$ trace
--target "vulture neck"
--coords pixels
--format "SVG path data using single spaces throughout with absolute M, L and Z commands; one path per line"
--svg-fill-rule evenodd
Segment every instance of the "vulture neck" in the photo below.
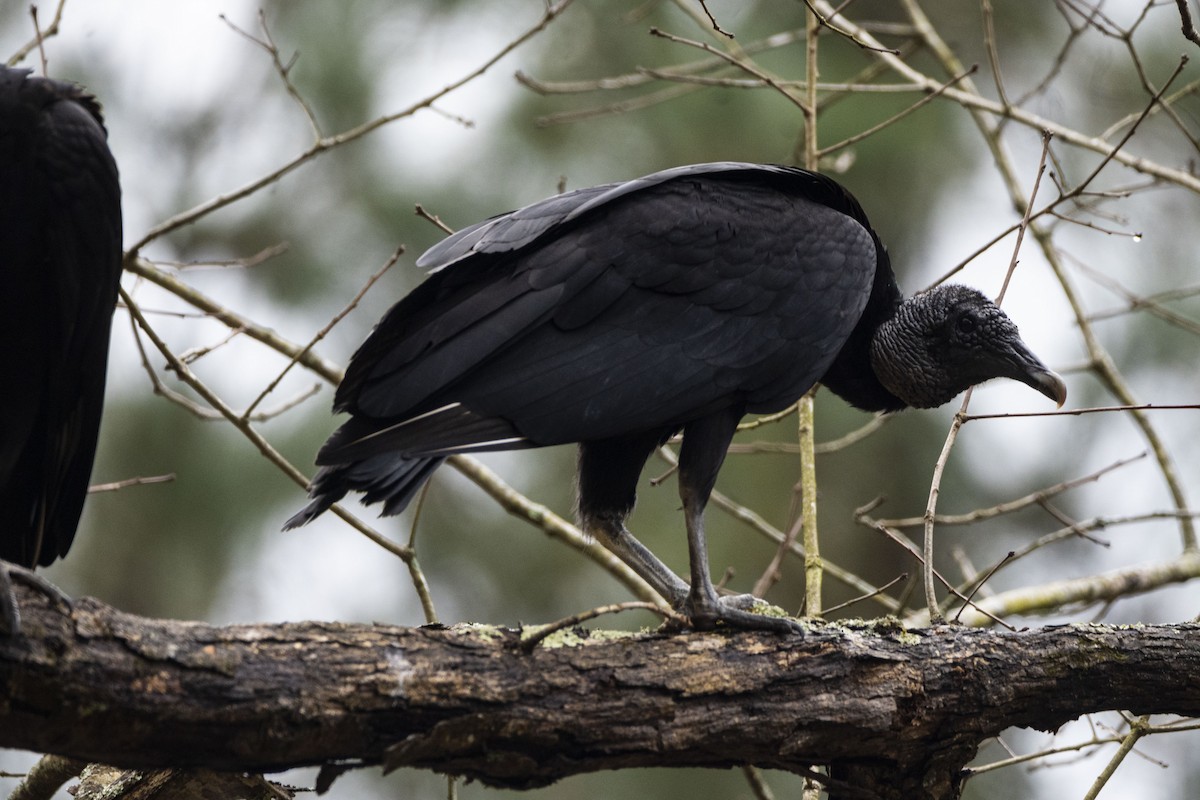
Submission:
M 903 299 L 890 265 L 890 260 L 884 247 L 872 232 L 878 256 L 875 275 L 870 296 L 856 326 L 820 382 L 854 407 L 868 411 L 892 412 L 906 408 L 909 404 L 895 395 L 881 382 L 872 362 L 872 349 L 877 331 L 896 316 Z

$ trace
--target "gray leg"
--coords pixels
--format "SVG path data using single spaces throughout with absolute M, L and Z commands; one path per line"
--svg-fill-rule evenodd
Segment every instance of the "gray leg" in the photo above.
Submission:
M 744 610 L 754 599 L 744 595 L 728 598 L 719 597 L 711 580 L 704 526 L 704 509 L 741 414 L 739 409 L 730 409 L 689 424 L 685 427 L 679 467 L 679 490 L 683 502 L 689 547 L 691 587 L 682 609 L 696 628 L 710 629 L 721 623 L 732 627 L 790 633 L 803 632 L 798 623 L 785 618 L 765 616 Z
M 650 585 L 698 628 L 711 629 L 719 623 L 738 628 L 793 632 L 800 630 L 793 621 L 748 612 L 756 599 L 747 594 L 721 599 L 711 581 L 704 533 L 703 512 L 736 425 L 741 416 L 741 409 L 730 409 L 686 426 L 680 458 L 679 484 L 685 512 L 690 558 L 690 586 L 638 541 L 624 525 L 635 504 L 637 483 L 644 463 L 654 449 L 676 431 L 671 427 L 624 438 L 585 442 L 580 445 L 577 510 L 582 530 L 594 537 Z
M 638 540 L 625 526 L 623 520 L 604 519 L 591 522 L 584 531 L 600 541 L 603 546 L 615 555 L 653 588 L 677 610 L 682 608 L 689 591 L 688 585 Z
M 630 533 L 624 524 L 635 504 L 637 485 L 644 463 L 656 447 L 673 433 L 673 429 L 662 429 L 624 438 L 585 442 L 579 446 L 578 495 L 577 510 L 581 528 L 595 538 L 649 584 L 676 609 L 681 608 L 688 591 L 688 585 Z

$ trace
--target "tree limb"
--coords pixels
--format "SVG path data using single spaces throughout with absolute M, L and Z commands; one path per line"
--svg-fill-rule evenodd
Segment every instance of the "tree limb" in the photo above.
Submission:
M 411 766 L 464 775 L 494 785 L 531 788 L 586 771 L 643 766 L 729 766 L 751 764 L 808 774 L 813 763 L 832 766 L 832 796 L 956 798 L 963 768 L 982 741 L 1013 725 L 1052 729 L 1082 714 L 1108 709 L 1200 715 L 1200 626 L 1073 625 L 1018 632 L 941 628 L 907 631 L 895 625 L 819 625 L 802 638 L 756 633 L 555 634 L 530 654 L 522 650 L 516 630 L 476 626 L 406 628 L 325 623 L 222 626 L 139 618 L 83 598 L 70 613 L 21 585 L 26 636 L 0 640 L 0 745 L 131 767 L 203 767 L 224 771 L 269 772 L 313 764 Z

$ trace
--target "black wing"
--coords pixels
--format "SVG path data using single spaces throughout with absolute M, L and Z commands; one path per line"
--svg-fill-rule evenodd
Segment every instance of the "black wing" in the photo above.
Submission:
M 92 467 L 103 400 L 109 333 L 121 269 L 121 215 L 118 177 L 96 101 L 74 85 L 29 76 L 28 71 L 0 68 L 0 266 L 4 285 L 0 297 L 0 362 L 4 371 L 0 384 L 0 558 L 27 566 L 46 565 L 66 552 L 75 534 Z
M 670 170 L 627 183 L 591 188 L 552 198 L 461 231 L 430 250 L 418 263 L 436 270 L 424 284 L 390 310 L 354 357 L 336 397 L 336 407 L 354 415 L 323 447 L 318 464 L 345 463 L 389 452 L 424 457 L 475 449 L 502 449 L 600 439 L 675 426 L 736 403 L 752 411 L 774 411 L 795 400 L 824 374 L 864 311 L 882 252 L 859 206 L 838 184 L 822 176 L 793 168 L 726 163 Z

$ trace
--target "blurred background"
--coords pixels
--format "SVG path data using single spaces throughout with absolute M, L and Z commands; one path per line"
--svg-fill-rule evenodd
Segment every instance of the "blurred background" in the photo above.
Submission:
M 722 160 L 797 163 L 804 122 L 796 104 L 731 67 L 702 74 L 734 80 L 717 86 L 652 79 L 642 68 L 670 70 L 712 58 L 702 51 L 647 34 L 651 26 L 743 56 L 781 80 L 804 81 L 804 2 L 712 0 L 708 8 L 733 40 L 714 32 L 695 1 L 603 0 L 577 3 L 482 74 L 428 107 L 306 162 L 258 192 L 146 243 L 141 255 L 215 301 L 296 343 L 306 343 L 343 308 L 400 245 L 406 252 L 315 350 L 342 366 L 379 316 L 422 278 L 412 261 L 444 234 L 413 211 L 417 203 L 455 229 L 568 188 L 631 178 L 678 164 Z M 542 0 L 387 1 L 71 0 L 44 48 L 49 76 L 81 82 L 100 98 L 122 177 L 127 248 L 171 216 L 261 179 L 312 147 L 314 128 L 261 45 L 260 11 L 293 84 L 326 137 L 407 108 L 476 70 L 539 21 Z M 118 309 L 95 484 L 170 474 L 174 480 L 92 495 L 72 554 L 45 574 L 72 595 L 89 594 L 133 613 L 225 623 L 314 619 L 418 625 L 426 621 L 405 565 L 331 515 L 285 535 L 281 523 L 304 503 L 304 494 L 234 429 L 155 394 L 125 311 Z M 1187 188 L 1112 163 L 1091 187 L 1111 194 L 1059 209 L 1088 225 L 1044 218 L 1092 332 L 1140 402 L 1200 403 L 1197 357 L 1200 202 Z M 1173 4 L 931 0 L 921 5 L 983 93 L 1087 136 L 1119 140 L 1187 51 L 1196 60 Z M 1013 253 L 1014 235 L 975 255 L 1020 219 L 988 144 L 962 105 L 940 98 L 822 163 L 856 194 L 890 251 L 902 289 L 920 290 L 975 254 L 955 279 L 997 295 Z M 474 485 L 447 467 L 432 480 L 415 543 L 441 622 L 535 623 L 630 597 L 624 588 L 592 563 L 502 510 Z M 1067 537 L 996 574 L 981 595 L 1173 559 L 1181 552 L 1180 522 L 1158 465 L 1146 456 L 1038 506 L 979 525 L 938 528 L 939 567 L 953 580 L 1073 521 L 1100 520 L 1090 537 Z M 878 586 L 919 568 L 900 547 L 854 520 L 854 509 L 883 498 L 873 517 L 920 517 L 956 402 L 936 411 L 901 413 L 864 441 L 818 459 L 822 555 Z M 968 513 L 1094 472 L 1147 451 L 1147 440 L 1128 413 L 980 420 L 964 427 L 942 483 L 939 512 Z M 205 316 L 171 293 L 127 273 L 124 283 L 176 354 L 191 353 L 193 370 L 233 408 L 245 408 L 287 365 L 287 358 Z M 1027 238 L 1005 304 L 1030 346 L 1069 381 L 1069 409 L 1118 403 L 1093 372 L 1079 322 L 1041 250 Z M 638 771 L 579 776 L 521 797 L 751 797 L 740 771 Z M 306 399 L 255 426 L 292 462 L 310 473 L 314 452 L 334 427 L 329 384 L 295 368 L 260 405 L 267 412 Z M 717 489 L 783 531 L 795 518 L 798 456 L 783 451 L 730 455 Z M 1200 121 L 1194 64 L 1171 84 L 1171 113 L 1157 111 L 1138 126 L 1127 151 L 1194 177 Z M 1196 739 L 1174 734 L 1144 740 L 1107 789 L 1114 796 L 1193 797 Z M 990 772 L 968 783 L 969 798 L 1081 796 L 1112 751 L 1113 745 L 1062 764 Z M 1186 583 L 1097 606 L 1009 620 L 1019 626 L 1075 621 L 1176 622 L 1196 617 L 1200 586 Z M 574 451 L 559 448 L 481 457 L 519 491 L 570 519 Z M 686 549 L 674 481 L 649 484 L 667 465 L 652 459 L 631 529 L 670 565 L 686 570 Z M 776 551 L 774 542 L 715 508 L 708 514 L 713 570 L 747 592 Z M 817 130 L 823 146 L 866 130 L 915 103 L 920 93 L 825 93 Z M 902 3 L 856 2 L 850 11 L 923 74 L 947 79 L 933 54 L 914 45 Z M 446 796 L 446 778 L 428 773 L 360 771 L 339 779 L 333 797 Z M 1200 492 L 1195 409 L 1151 414 L 1186 497 Z M 872 53 L 828 32 L 821 37 L 821 82 L 897 82 Z M 987 117 L 1027 197 L 1043 147 L 1037 127 Z M 1036 207 L 1098 166 L 1101 157 L 1058 138 Z M 995 383 L 974 392 L 972 413 L 1048 411 L 1046 399 L 1020 385 Z M 1081 740 L 1122 722 L 1114 713 L 1068 725 L 1057 735 L 1010 731 L 1004 741 L 1020 752 Z M 831 441 L 871 421 L 825 391 L 817 397 L 817 441 Z M 26 2 L 0 2 L 0 54 L 16 53 L 34 33 Z M 803 564 L 792 557 L 767 599 L 795 612 L 803 599 Z M 795 443 L 795 416 L 740 435 L 739 444 Z M 408 541 L 413 515 L 378 521 L 369 509 L 362 516 L 395 541 Z M 796 777 L 769 771 L 765 780 L 781 796 L 800 792 Z M 170 388 L 194 399 L 151 350 L 147 362 Z M 22 772 L 35 756 L 0 752 L 0 770 Z M 655 625 L 653 616 L 601 619 L 605 628 Z M 858 593 L 827 577 L 826 606 Z M 461 798 L 505 795 L 473 783 L 456 789 Z M 839 615 L 877 617 L 881 607 L 862 602 Z M 987 745 L 981 763 L 1007 757 L 1002 745 Z M 534 80 L 577 91 L 533 92 Z M 282 778 L 311 785 L 311 770 Z M 36 49 L 21 64 L 42 71 Z M 44 28 L 55 8 L 38 8 Z

